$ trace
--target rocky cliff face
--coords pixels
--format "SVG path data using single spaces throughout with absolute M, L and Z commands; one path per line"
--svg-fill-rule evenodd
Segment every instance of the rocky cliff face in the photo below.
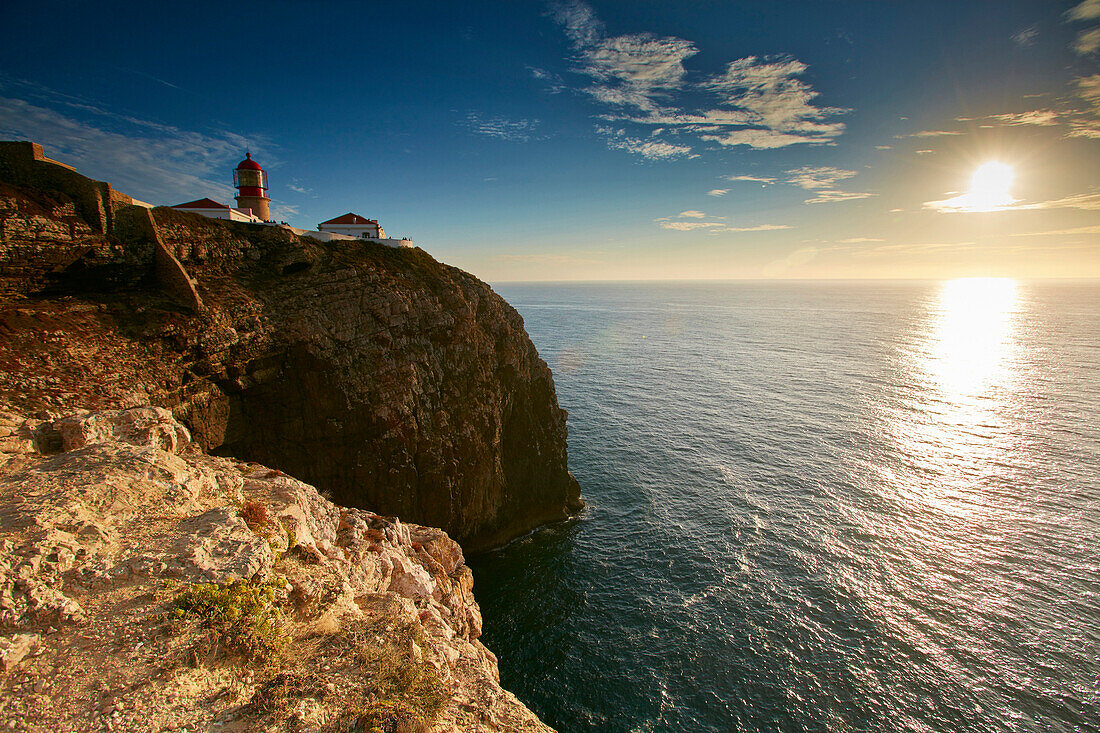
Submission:
M 166 209 L 154 209 L 155 228 L 148 225 L 146 210 L 126 206 L 113 213 L 111 231 L 102 234 L 85 225 L 62 193 L 4 187 L 0 191 L 0 401 L 24 412 L 59 405 L 90 408 L 150 404 L 167 407 L 190 428 L 196 443 L 209 452 L 263 462 L 314 484 L 341 503 L 444 528 L 468 549 L 488 548 L 580 509 L 579 487 L 567 470 L 565 413 L 557 405 L 552 376 L 526 335 L 520 316 L 484 283 L 415 249 L 394 249 L 367 242 L 323 244 L 282 229 L 215 221 Z M 166 255 L 178 270 L 170 283 L 158 267 Z
M 166 409 L 148 407 L 30 419 L 0 412 L 0 719 L 5 728 L 28 731 L 435 731 L 551 731 L 499 684 L 495 657 L 478 641 L 481 619 L 461 550 L 444 532 L 328 502 L 312 487 L 258 464 L 204 455 Z

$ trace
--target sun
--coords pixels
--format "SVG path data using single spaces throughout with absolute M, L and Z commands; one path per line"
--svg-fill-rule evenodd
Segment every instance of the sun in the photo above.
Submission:
M 991 211 L 1013 204 L 1015 200 L 1010 191 L 1015 175 L 1014 169 L 1009 165 L 996 161 L 991 161 L 983 164 L 973 174 L 968 194 L 970 211 Z
M 1015 172 L 1012 166 L 998 161 L 988 161 L 979 166 L 972 175 L 969 191 L 945 200 L 926 202 L 923 207 L 946 213 L 970 213 L 1003 211 L 1009 209 L 1019 200 L 1012 196 L 1010 189 L 1015 179 Z

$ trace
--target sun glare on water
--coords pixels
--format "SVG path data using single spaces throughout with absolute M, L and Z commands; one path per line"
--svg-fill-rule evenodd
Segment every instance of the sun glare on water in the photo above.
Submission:
M 1006 352 L 1012 348 L 1013 315 L 1017 299 L 1016 281 L 1005 278 L 963 278 L 944 283 L 940 294 L 937 323 L 931 343 L 927 368 L 942 391 L 954 399 L 975 396 L 992 384 L 1002 381 Z
M 920 468 L 916 473 L 896 476 L 894 483 L 900 494 L 919 501 L 920 505 L 960 517 L 981 516 L 992 522 L 993 515 L 977 477 L 993 474 L 1013 449 L 1011 436 L 1004 431 L 1004 414 L 1016 400 L 1019 388 L 1019 323 L 1020 295 L 1016 281 L 1005 278 L 963 278 L 943 283 L 938 294 L 929 300 L 927 328 L 912 345 L 911 361 L 917 396 L 911 411 L 898 411 L 890 428 L 911 464 Z

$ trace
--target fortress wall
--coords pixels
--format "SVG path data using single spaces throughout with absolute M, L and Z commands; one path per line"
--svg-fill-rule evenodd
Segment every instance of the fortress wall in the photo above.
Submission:
M 107 234 L 112 230 L 114 213 L 119 207 L 134 203 L 132 198 L 112 189 L 108 183 L 87 178 L 79 174 L 71 167 L 45 157 L 41 145 L 27 141 L 0 141 L 0 181 L 22 187 L 29 187 L 45 191 L 55 191 L 63 194 L 74 202 L 78 215 L 98 234 Z

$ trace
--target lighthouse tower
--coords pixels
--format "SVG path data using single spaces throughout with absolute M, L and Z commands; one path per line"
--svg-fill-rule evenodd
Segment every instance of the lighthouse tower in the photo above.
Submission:
M 267 175 L 260 165 L 251 159 L 250 153 L 246 151 L 246 159 L 241 162 L 234 171 L 234 185 L 238 190 L 236 197 L 238 208 L 251 209 L 254 215 L 265 221 L 270 221 L 269 203 L 270 199 L 267 195 L 268 184 Z

